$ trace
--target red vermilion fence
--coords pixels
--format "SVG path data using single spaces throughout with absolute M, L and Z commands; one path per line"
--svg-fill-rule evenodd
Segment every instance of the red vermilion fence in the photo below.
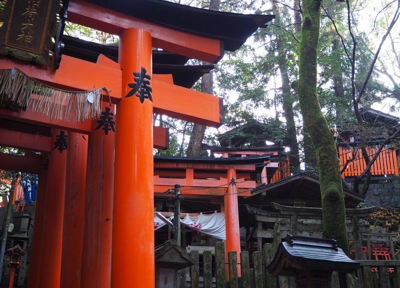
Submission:
M 290 176 L 290 162 L 288 158 L 285 160 L 280 162 L 278 168 L 273 175 L 269 183 L 271 183 L 279 180 Z
M 352 177 L 359 176 L 365 169 L 366 165 L 362 155 L 361 149 L 353 148 L 348 148 L 339 146 L 338 150 L 340 162 L 340 167 L 341 171 L 347 163 L 347 168 L 343 171 L 342 176 L 343 178 L 348 177 Z M 398 163 L 396 154 L 396 150 L 393 148 L 383 148 L 380 154 L 374 163 L 371 168 L 371 172 L 373 176 L 377 176 L 392 175 L 399 176 L 398 167 Z M 366 149 L 371 158 L 375 155 L 378 149 L 370 147 Z

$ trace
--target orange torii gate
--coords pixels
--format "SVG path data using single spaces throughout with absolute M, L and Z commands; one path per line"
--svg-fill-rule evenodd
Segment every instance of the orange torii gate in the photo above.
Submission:
M 23 157 L 0 154 L 1 169 L 19 170 L 40 174 L 28 283 L 29 288 L 82 287 L 155 287 L 153 212 L 153 147 L 165 147 L 166 131 L 161 128 L 153 128 L 153 113 L 163 114 L 209 126 L 219 126 L 223 120 L 221 98 L 177 86 L 171 75 L 153 74 L 153 47 L 191 58 L 214 63 L 222 57 L 224 50 L 236 51 L 258 27 L 264 27 L 273 19 L 273 15 L 244 15 L 204 10 L 157 0 L 137 1 L 63 1 L 64 7 L 58 7 L 61 1 L 31 1 L 9 0 L 1 12 L 0 20 L 7 24 L 0 27 L 0 54 L 0 67 L 3 76 L 0 115 L 0 144 L 41 152 L 41 154 L 28 153 Z M 69 55 L 59 55 L 61 34 L 50 35 L 57 25 L 51 21 L 54 11 L 63 17 L 67 11 L 69 21 L 105 32 L 119 35 L 118 63 L 100 54 L 95 63 Z M 85 107 L 97 99 L 102 119 L 110 120 L 115 112 L 115 126 L 106 128 L 101 120 L 67 118 L 65 109 L 57 112 L 62 117 L 54 117 L 52 112 L 35 109 L 25 103 L 15 108 L 16 101 L 9 93 L 21 98 L 28 85 L 18 86 L 20 90 L 11 90 L 3 83 L 14 83 L 15 78 L 35 81 L 28 93 L 33 104 L 45 99 L 47 107 L 64 107 L 69 91 L 85 96 Z M 231 250 L 240 251 L 239 238 L 226 240 Z M 237 206 L 233 197 L 226 208 L 231 215 L 237 215 Z M 68 115 L 81 115 L 80 107 L 68 105 Z M 50 97 L 56 95 L 50 86 L 60 90 L 64 98 L 58 102 Z M 107 90 L 101 98 L 92 99 L 91 91 Z M 235 171 L 229 168 L 227 178 L 236 178 Z M 235 217 L 230 217 L 227 224 L 235 228 Z M 47 41 L 52 38 L 55 44 L 52 50 Z M 51 22 L 38 22 L 38 18 Z M 104 130 L 98 129 L 102 124 Z

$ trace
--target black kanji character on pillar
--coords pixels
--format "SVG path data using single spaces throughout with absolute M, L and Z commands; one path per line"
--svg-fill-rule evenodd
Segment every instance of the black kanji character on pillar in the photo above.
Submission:
M 68 146 L 68 138 L 67 134 L 66 136 L 64 131 L 60 131 L 60 134 L 56 136 L 56 141 L 54 142 L 54 146 L 52 150 L 54 150 L 56 149 L 60 151 L 61 154 L 63 150 L 67 150 Z
M 94 129 L 96 130 L 101 129 L 99 128 L 103 127 L 102 130 L 104 130 L 106 135 L 108 135 L 108 131 L 112 130 L 111 131 L 115 132 L 115 127 L 114 129 L 115 121 L 114 122 L 113 119 L 114 113 L 110 112 L 110 108 L 108 107 L 106 107 L 106 111 L 105 112 L 101 112 L 100 120 L 97 120 L 98 126 Z
M 150 82 L 151 78 L 150 76 L 146 74 L 146 69 L 142 67 L 140 73 L 138 72 L 133 73 L 135 77 L 134 78 L 135 83 L 128 84 L 128 86 L 133 89 L 126 95 L 126 97 L 130 97 L 136 93 L 136 95 L 140 100 L 141 103 L 143 103 L 145 99 L 149 99 L 153 103 L 151 94 L 152 90 L 150 86 Z

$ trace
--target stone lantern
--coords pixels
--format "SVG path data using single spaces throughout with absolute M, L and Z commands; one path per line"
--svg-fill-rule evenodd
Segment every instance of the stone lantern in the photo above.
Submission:
M 27 252 L 23 249 L 17 244 L 17 245 L 7 250 L 6 253 L 10 255 L 9 257 L 8 267 L 12 268 L 11 269 L 9 285 L 9 287 L 13 287 L 15 272 L 20 266 L 21 264 L 21 256 Z

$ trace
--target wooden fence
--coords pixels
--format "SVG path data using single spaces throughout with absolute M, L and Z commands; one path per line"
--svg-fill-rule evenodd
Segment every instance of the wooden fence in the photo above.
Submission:
M 215 247 L 215 254 L 211 251 L 203 251 L 200 255 L 198 251 L 189 252 L 196 260 L 196 264 L 189 268 L 179 271 L 178 280 L 178 288 L 244 288 L 274 288 L 278 287 L 283 288 L 292 288 L 296 287 L 294 277 L 278 277 L 278 279 L 268 273 L 266 268 L 274 256 L 274 252 L 273 244 L 265 244 L 262 252 L 256 251 L 250 255 L 248 251 L 242 251 L 238 260 L 236 252 L 232 251 L 228 253 L 228 262 L 225 261 L 225 252 L 224 243 L 218 242 Z M 400 288 L 400 261 L 382 261 L 360 260 L 361 268 L 353 275 L 348 275 L 347 280 L 349 288 Z M 332 288 L 339 288 L 339 282 L 337 278 L 337 274 L 334 273 L 332 279 Z M 240 278 L 238 274 L 238 265 L 241 273 Z
M 342 172 L 342 177 L 353 177 L 361 175 L 365 169 L 366 165 L 364 159 L 362 155 L 361 149 L 351 148 L 345 148 L 339 145 L 338 150 L 340 162 L 340 169 L 347 165 L 346 169 Z M 383 148 L 378 157 L 374 163 L 371 167 L 371 174 L 375 176 L 394 175 L 398 176 L 398 163 L 396 154 L 396 150 L 393 148 Z M 367 151 L 371 159 L 376 153 L 378 148 L 368 147 Z
M 357 279 L 351 287 L 364 288 L 379 288 L 377 287 L 386 288 L 400 288 L 400 261 L 386 261 L 364 260 L 360 260 L 361 265 L 361 269 L 357 270 Z
M 264 275 L 266 275 L 265 266 L 265 262 L 263 265 L 262 255 L 259 251 L 253 252 L 251 256 L 252 260 L 250 264 L 250 256 L 248 251 L 241 252 L 239 260 L 236 252 L 232 251 L 228 253 L 228 264 L 225 260 L 225 250 L 224 243 L 218 242 L 215 247 L 215 254 L 211 251 L 203 251 L 201 256 L 197 250 L 190 253 L 197 263 L 190 268 L 180 271 L 180 275 L 178 283 L 179 288 L 189 287 L 196 288 L 204 287 L 205 288 L 224 288 L 228 287 L 233 288 L 240 288 L 238 287 L 248 288 L 252 287 L 259 288 L 264 288 Z M 238 271 L 238 262 L 241 274 L 239 278 Z

